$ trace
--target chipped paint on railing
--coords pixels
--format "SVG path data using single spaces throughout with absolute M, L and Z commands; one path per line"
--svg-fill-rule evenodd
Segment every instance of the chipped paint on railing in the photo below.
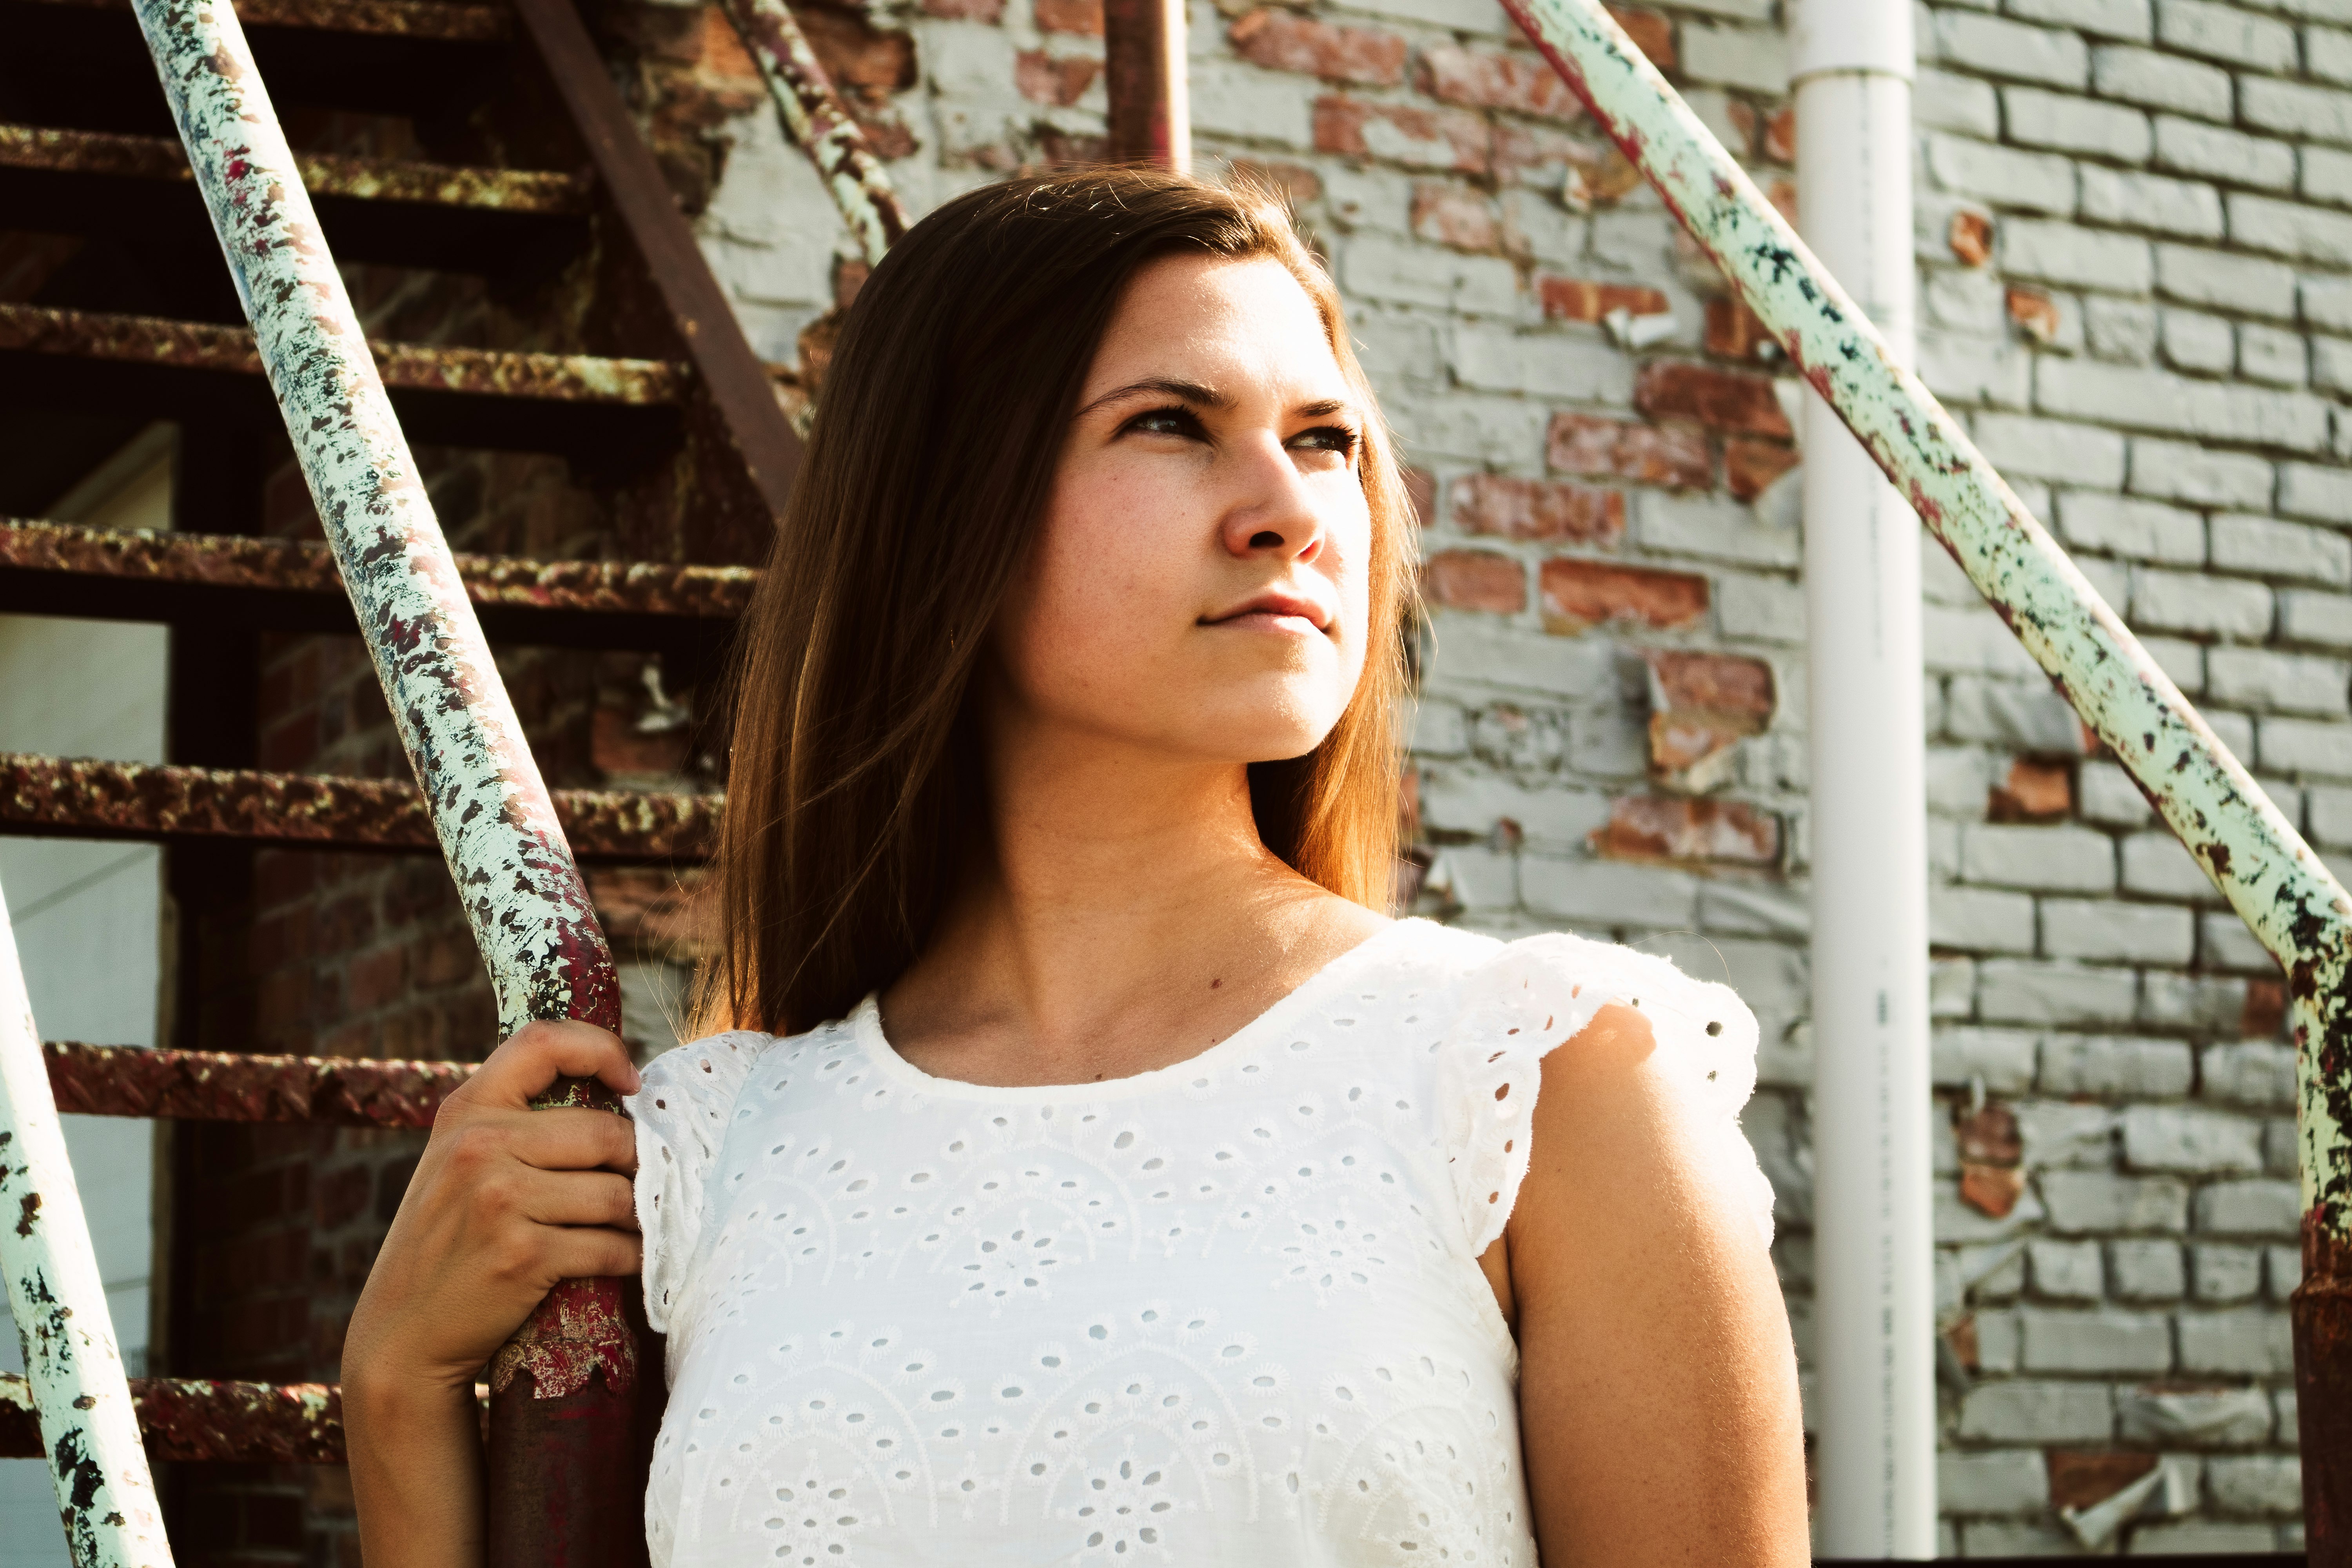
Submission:
M 77 524 L 0 520 L 0 568 L 156 584 L 341 595 L 342 588 L 330 547 L 316 542 L 91 528 Z M 522 558 L 461 554 L 453 556 L 467 595 L 477 605 L 604 615 L 621 614 L 719 619 L 740 616 L 760 575 L 755 568 L 599 561 L 542 561 Z
M 1789 354 L 1791 363 L 1851 429 L 2088 725 L 2124 764 L 2225 898 L 2286 971 L 2297 1054 L 2305 1279 L 2294 1300 L 2308 1525 L 2314 1563 L 2352 1563 L 2352 900 L 2267 796 L 1917 378 L 1899 364 L 1868 320 L 1596 0 L 1504 0 L 1504 4 Z
M 474 1063 L 324 1058 L 163 1049 L 51 1041 L 44 1045 L 52 1092 L 59 1112 L 143 1118 L 430 1128 L 441 1101 L 474 1074 Z
M 305 153 L 296 160 L 304 184 L 312 195 L 550 216 L 576 216 L 586 211 L 590 191 L 583 176 L 557 172 L 463 166 Z M 0 123 L 0 166 L 38 173 L 92 175 L 185 184 L 193 179 L 183 147 L 173 140 L 142 135 Z
M 436 843 L 436 828 L 418 787 L 405 782 L 0 753 L 0 824 L 61 836 L 163 839 L 214 837 L 335 848 L 429 849 Z M 722 795 L 569 790 L 552 792 L 553 814 L 573 855 L 603 860 L 659 860 L 704 858 L 714 843 Z
M 339 1387 L 324 1384 L 272 1384 L 245 1382 L 167 1378 L 134 1378 L 129 1384 L 131 1402 L 150 1458 L 170 1461 L 320 1464 L 346 1462 Z M 39 1458 L 45 1454 L 31 1392 L 26 1380 L 0 1373 L 0 1458 Z
M 726 0 L 726 12 L 765 81 L 790 137 L 809 155 L 870 264 L 876 264 L 908 226 L 908 216 L 877 156 L 838 95 L 784 0 Z
M 68 1156 L 5 903 L 0 900 L 0 1261 L 67 1542 L 77 1568 L 168 1568 L 171 1558 L 102 1282 Z

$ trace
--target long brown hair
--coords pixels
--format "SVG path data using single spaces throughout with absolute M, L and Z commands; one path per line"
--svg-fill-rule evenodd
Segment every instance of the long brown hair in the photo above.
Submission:
M 1281 261 L 1318 304 L 1339 366 L 1370 410 L 1371 391 L 1349 347 L 1335 288 L 1272 195 L 1162 173 L 1098 167 L 1012 180 L 953 199 L 913 227 L 872 273 L 843 325 L 785 522 L 739 633 L 728 799 L 717 857 L 721 944 L 702 975 L 697 1025 L 796 1031 L 837 1016 L 895 978 L 918 956 L 988 819 L 978 736 L 965 698 L 989 632 L 1045 510 L 1061 443 L 1097 346 L 1129 280 L 1144 263 L 1174 251 Z M 1407 504 L 1386 430 L 1371 418 L 1359 464 L 1372 521 L 1367 668 L 1332 733 L 1303 757 L 1249 767 L 1255 825 L 1268 849 L 1324 889 L 1379 908 L 1388 900 L 1396 837 L 1398 745 L 1393 719 L 1403 679 L 1402 623 L 1412 589 Z

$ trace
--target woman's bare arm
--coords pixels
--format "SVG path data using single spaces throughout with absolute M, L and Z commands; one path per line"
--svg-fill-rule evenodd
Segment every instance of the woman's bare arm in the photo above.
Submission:
M 636 1273 L 640 1263 L 630 1173 L 636 1164 L 630 1123 L 604 1110 L 530 1110 L 529 1101 L 560 1076 L 594 1076 L 620 1092 L 635 1091 L 638 1078 L 619 1038 L 585 1024 L 533 1024 L 505 1043 L 444 1105 L 348 1329 L 342 1361 L 343 1417 L 362 1546 L 370 1568 L 479 1568 L 484 1542 L 481 1463 L 474 1384 L 483 1365 L 559 1279 Z
M 1538 1543 L 1548 1568 L 1800 1568 L 1810 1560 L 1801 1412 L 1790 1330 L 1775 1271 L 1723 1162 L 1748 1152 L 1721 1146 L 1728 1133 L 1659 1062 L 1647 1020 L 1632 1009 L 1613 1005 L 1543 1061 L 1528 1174 L 1504 1236 L 1482 1259 L 1520 1343 L 1522 1436 Z

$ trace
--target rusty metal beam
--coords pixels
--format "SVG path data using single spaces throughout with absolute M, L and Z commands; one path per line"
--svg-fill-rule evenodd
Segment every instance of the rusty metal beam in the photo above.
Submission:
M 163 1378 L 130 1379 L 131 1400 L 148 1456 L 163 1461 L 340 1464 L 346 1461 L 339 1387 L 326 1384 L 270 1384 L 243 1382 Z M 0 1373 L 0 1458 L 41 1458 L 45 1452 L 29 1387 L 23 1378 Z
M 441 1101 L 477 1070 L 472 1063 L 257 1055 L 163 1049 L 50 1041 L 42 1046 L 59 1112 L 159 1119 L 315 1123 L 331 1125 L 429 1128 Z
M 877 156 L 846 109 L 784 0 L 726 0 L 726 13 L 766 84 L 788 134 L 810 156 L 869 264 L 876 264 L 908 226 L 908 218 Z
M 416 786 L 406 782 L 0 753 L 0 833 L 154 840 L 227 838 L 279 846 L 352 850 L 429 850 L 436 846 L 436 826 Z M 583 859 L 625 860 L 701 859 L 710 851 L 723 800 L 718 795 L 565 790 L 551 792 L 552 814 L 572 852 Z
M 726 296 L 571 0 L 514 0 L 514 9 L 588 146 L 604 188 L 658 291 L 697 373 L 756 489 L 781 520 L 801 460 L 802 442 L 784 412 L 770 374 L 751 350 Z
M 1597 0 L 1503 0 L 1508 10 L 1778 341 L 1794 366 L 1839 416 L 2100 739 L 2126 767 L 2214 884 L 2286 972 L 2298 1066 L 2305 1275 L 2293 1304 L 2307 1546 L 2313 1564 L 2352 1568 L 2352 899 L 1921 382 L 1900 364 L 1873 325 Z
M 1192 162 L 1184 0 L 1105 0 L 1105 79 L 1108 100 L 1108 157 L 1112 162 L 1143 163 L 1188 173 Z

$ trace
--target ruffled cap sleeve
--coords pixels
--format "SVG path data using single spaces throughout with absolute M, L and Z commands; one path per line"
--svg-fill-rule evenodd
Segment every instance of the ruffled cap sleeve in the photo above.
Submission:
M 641 1090 L 624 1100 L 635 1122 L 638 1165 L 635 1181 L 635 1208 L 644 1243 L 643 1286 L 648 1323 L 656 1332 L 670 1333 L 675 1312 L 684 1304 L 686 1282 L 701 1239 L 709 1179 L 719 1156 L 734 1102 L 759 1056 L 773 1037 L 751 1032 L 733 1032 L 687 1044 L 658 1057 L 643 1069 Z
M 1772 1192 L 1738 1127 L 1738 1115 L 1755 1089 L 1758 1026 L 1752 1013 L 1728 986 L 1691 979 L 1667 959 L 1568 935 L 1544 935 L 1514 942 L 1464 981 L 1462 1009 L 1438 1051 L 1445 1147 L 1472 1253 L 1481 1253 L 1501 1236 L 1528 1167 L 1530 1132 L 1543 1057 L 1580 1032 L 1602 1007 L 1615 1002 L 1637 1009 L 1651 1022 L 1663 1064 L 1687 1082 L 1719 1137 L 1738 1142 L 1729 1164 L 1738 1173 L 1741 1200 L 1768 1247 L 1772 1237 Z

